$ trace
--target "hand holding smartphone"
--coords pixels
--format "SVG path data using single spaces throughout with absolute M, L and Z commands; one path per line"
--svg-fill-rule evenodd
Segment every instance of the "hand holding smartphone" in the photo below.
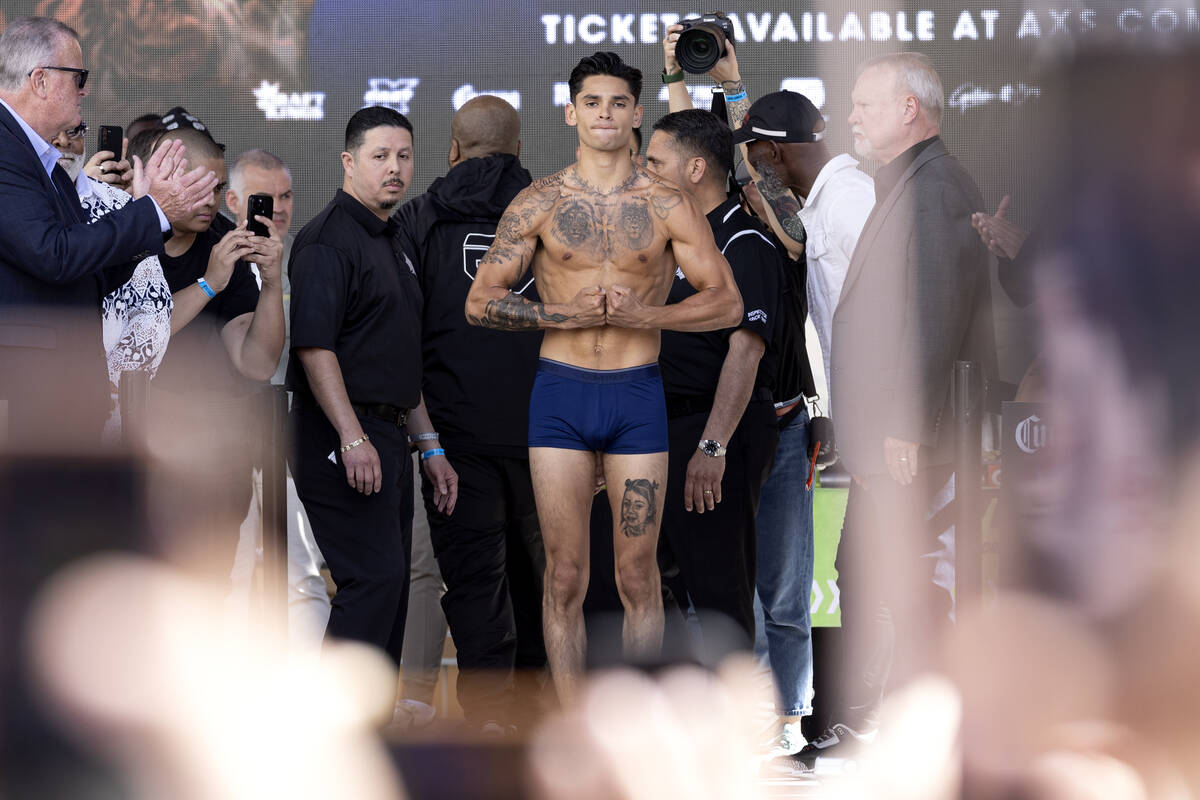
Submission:
M 109 151 L 114 154 L 113 161 L 121 161 L 123 157 L 123 130 L 121 126 L 113 126 L 105 125 L 99 127 L 98 146 L 97 152 L 102 151 Z
M 247 220 L 247 230 L 258 236 L 269 237 L 269 232 L 266 225 L 256 220 L 256 216 L 262 216 L 269 219 L 273 217 L 273 196 L 260 194 L 253 194 L 248 197 Z

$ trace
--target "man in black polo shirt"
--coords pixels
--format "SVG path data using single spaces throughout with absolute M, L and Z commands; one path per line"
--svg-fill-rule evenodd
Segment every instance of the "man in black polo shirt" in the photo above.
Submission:
M 758 224 L 740 208 L 739 198 L 725 196 L 733 155 L 732 133 L 725 123 L 707 111 L 687 110 L 669 114 L 657 122 L 646 154 L 647 168 L 682 188 L 707 215 L 716 244 L 730 264 L 744 304 L 744 314 L 737 328 L 701 333 L 663 332 L 659 362 L 666 396 L 669 433 L 669 472 L 663 512 L 660 564 L 679 566 L 679 579 L 672 587 L 682 604 L 692 603 L 710 637 L 730 628 L 711 613 L 724 614 L 740 628 L 746 638 L 735 644 L 749 646 L 754 637 L 755 524 L 759 495 L 772 463 L 779 434 L 770 390 L 773 358 L 764 356 L 771 341 L 779 282 L 779 258 Z M 678 302 L 695 292 L 678 271 L 667 302 Z
M 515 711 L 512 694 L 514 667 L 545 667 L 545 653 L 541 633 L 542 574 L 546 566 L 528 462 L 528 407 L 543 334 L 539 330 L 514 334 L 469 325 L 462 311 L 479 262 L 492 243 L 499 220 L 512 199 L 533 180 L 519 160 L 520 119 L 515 109 L 501 98 L 483 94 L 463 105 L 453 117 L 449 157 L 450 171 L 397 213 L 402 247 L 415 265 L 424 296 L 424 395 L 431 418 L 463 487 L 452 518 L 434 508 L 432 482 L 423 481 L 433 549 L 447 590 L 441 601 L 457 651 L 459 700 L 469 725 L 489 732 L 505 730 Z M 537 299 L 531 273 L 511 288 L 524 297 Z
M 297 234 L 290 261 L 293 358 L 288 369 L 288 386 L 294 393 L 293 473 L 316 538 L 338 588 L 325 635 L 362 641 L 381 647 L 399 666 L 407 608 L 413 496 L 407 429 L 416 435 L 433 431 L 421 401 L 421 294 L 413 268 L 396 249 L 390 213 L 401 200 L 413 175 L 412 125 L 407 118 L 391 109 L 370 106 L 353 114 L 346 128 L 343 186 L 329 205 Z M 457 478 L 435 441 L 419 441 L 424 466 L 432 481 L 435 507 L 450 514 L 455 503 Z

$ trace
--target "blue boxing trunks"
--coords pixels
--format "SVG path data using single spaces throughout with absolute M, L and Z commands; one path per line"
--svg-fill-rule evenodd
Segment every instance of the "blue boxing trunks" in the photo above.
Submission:
M 661 376 L 657 364 L 614 370 L 591 370 L 541 358 L 530 400 L 529 446 L 577 450 L 615 454 L 648 454 L 668 451 L 667 420 Z

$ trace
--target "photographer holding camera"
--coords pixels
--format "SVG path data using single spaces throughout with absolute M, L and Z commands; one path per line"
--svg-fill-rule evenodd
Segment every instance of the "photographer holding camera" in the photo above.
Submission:
M 769 127 L 788 131 L 781 142 L 752 144 L 755 158 L 748 158 L 745 144 L 741 148 L 750 166 L 762 169 L 762 176 L 751 172 L 764 201 L 770 226 L 792 256 L 782 265 L 791 284 L 806 287 L 801 319 L 810 308 L 820 341 L 827 379 L 833 313 L 852 250 L 875 198 L 871 182 L 848 154 L 832 158 L 822 141 L 825 121 L 806 97 L 786 91 L 766 96 L 752 107 L 757 112 L 772 111 Z M 768 659 L 780 693 L 780 733 L 771 750 L 772 757 L 793 754 L 805 746 L 800 719 L 812 713 L 813 670 L 809 603 L 813 568 L 812 494 L 796 489 L 806 481 L 809 464 L 809 417 L 801 391 L 778 385 L 776 405 L 780 428 L 776 460 L 762 492 L 758 515 L 756 614 L 759 618 L 755 654 Z M 729 24 L 716 14 L 669 27 L 664 40 L 664 73 L 672 111 L 692 107 L 683 72 L 706 71 L 723 89 L 736 142 L 755 139 L 751 102 L 741 76 Z M 799 375 L 809 373 L 803 339 L 789 353 L 798 364 L 780 363 L 780 370 Z M 799 187 L 806 200 L 803 209 L 789 187 Z

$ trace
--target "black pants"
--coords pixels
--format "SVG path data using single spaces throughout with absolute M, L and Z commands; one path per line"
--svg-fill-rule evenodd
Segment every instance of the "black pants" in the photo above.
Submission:
M 456 648 L 459 671 L 457 693 L 467 719 L 473 723 L 510 720 L 512 713 L 514 667 L 538 669 L 546 664 L 541 625 L 542 587 L 545 559 L 527 459 L 462 453 L 447 445 L 447 456 L 459 477 L 459 496 L 452 516 L 438 512 L 433 503 L 433 484 L 422 474 L 423 492 L 434 551 L 447 590 L 441 601 Z
M 339 435 L 319 409 L 299 408 L 292 411 L 293 432 L 292 472 L 314 534 L 337 587 L 326 632 L 326 638 L 344 638 L 372 644 L 382 649 L 399 667 L 407 613 L 413 513 L 412 464 L 405 430 L 383 421 L 365 417 L 359 419 L 380 457 L 383 477 L 381 492 L 366 496 L 349 485 L 341 459 Z M 338 462 L 328 459 L 331 452 Z
M 923 468 L 912 484 L 904 487 L 885 474 L 867 477 L 867 487 L 852 484 L 836 562 L 842 614 L 842 662 L 838 671 L 844 682 L 840 692 L 846 706 L 833 720 L 864 728 L 874 728 L 880 703 L 888 685 L 899 685 L 925 669 L 939 634 L 949 623 L 950 598 L 946 591 L 932 583 L 934 562 L 921 556 L 938 549 L 937 535 L 949 525 L 954 505 L 927 521 L 926 516 L 938 492 L 943 488 L 953 472 L 948 464 Z
M 753 605 L 755 586 L 756 532 L 755 522 L 761 490 L 771 469 L 778 440 L 778 427 L 772 403 L 767 399 L 751 399 L 727 447 L 725 471 L 722 480 L 722 501 L 712 510 L 701 514 L 685 511 L 683 497 L 688 463 L 697 451 L 709 413 L 705 411 L 669 420 L 669 466 L 659 550 L 660 566 L 676 597 L 685 608 L 688 601 L 696 608 L 708 649 L 746 649 L 753 643 L 755 627 Z M 736 625 L 733 635 L 736 640 L 723 645 L 709 640 L 729 629 L 728 620 Z M 678 579 L 669 579 L 673 566 L 678 567 Z

